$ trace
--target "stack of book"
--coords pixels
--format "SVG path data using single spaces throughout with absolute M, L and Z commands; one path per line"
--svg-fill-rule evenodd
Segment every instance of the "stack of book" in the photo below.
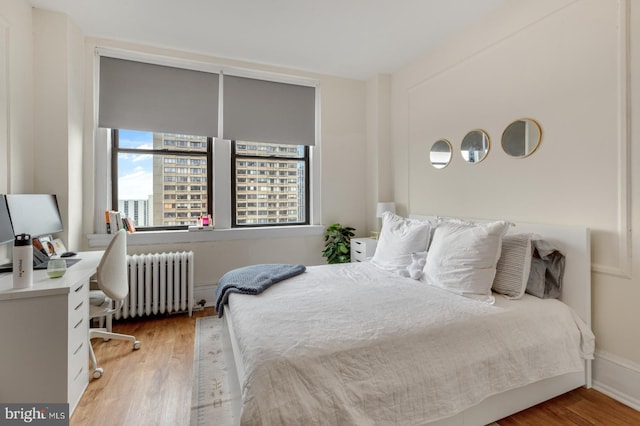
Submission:
M 108 234 L 114 234 L 120 229 L 124 229 L 131 233 L 135 232 L 135 225 L 133 220 L 124 216 L 121 212 L 111 210 L 107 210 L 105 213 L 106 230 Z

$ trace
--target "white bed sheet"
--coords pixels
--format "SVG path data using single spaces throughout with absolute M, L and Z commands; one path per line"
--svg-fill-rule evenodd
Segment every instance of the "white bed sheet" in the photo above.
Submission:
M 309 267 L 304 274 L 284 281 L 257 296 L 233 294 L 224 313 L 231 316 L 244 371 L 240 381 L 242 397 L 241 425 L 323 424 L 393 425 L 418 424 L 449 417 L 495 394 L 547 378 L 584 369 L 584 360 L 593 358 L 594 342 L 593 334 L 566 305 L 556 300 L 542 300 L 529 296 L 515 302 L 498 296 L 495 306 L 467 298 L 382 270 L 367 262 Z

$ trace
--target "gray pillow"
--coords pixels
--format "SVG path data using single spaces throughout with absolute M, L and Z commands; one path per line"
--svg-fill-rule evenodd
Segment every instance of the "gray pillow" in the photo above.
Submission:
M 511 299 L 519 299 L 524 295 L 530 275 L 532 256 L 531 234 L 514 234 L 504 236 L 502 240 L 502 251 L 496 267 L 496 273 L 492 287 L 492 290 Z

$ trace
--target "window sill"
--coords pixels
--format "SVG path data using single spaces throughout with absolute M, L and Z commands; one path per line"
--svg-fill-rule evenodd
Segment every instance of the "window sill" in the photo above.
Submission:
M 151 231 L 138 232 L 128 235 L 128 245 L 135 246 L 156 245 L 182 243 L 258 239 L 287 238 L 294 237 L 321 236 L 324 231 L 324 225 L 307 225 L 301 226 L 264 227 L 237 229 L 215 229 L 211 231 L 189 231 L 185 230 Z M 87 234 L 90 249 L 106 248 L 111 239 L 111 234 Z

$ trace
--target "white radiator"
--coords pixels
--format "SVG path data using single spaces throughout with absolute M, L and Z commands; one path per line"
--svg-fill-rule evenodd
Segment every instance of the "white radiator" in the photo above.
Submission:
M 188 311 L 191 317 L 194 304 L 193 288 L 194 284 L 194 258 L 193 252 L 180 252 L 127 255 L 129 282 L 129 294 L 120 311 L 114 314 L 115 319 L 158 314 L 184 312 Z

